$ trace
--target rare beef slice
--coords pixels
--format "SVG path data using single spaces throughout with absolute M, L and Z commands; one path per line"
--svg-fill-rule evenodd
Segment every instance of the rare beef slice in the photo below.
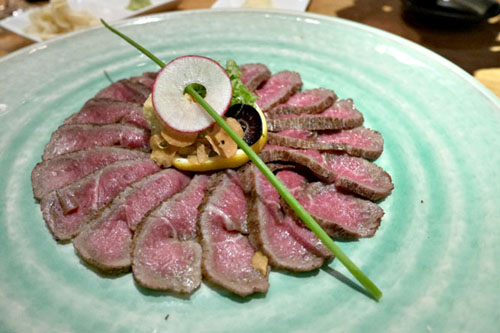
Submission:
M 297 149 L 286 147 L 271 145 L 266 145 L 259 155 L 266 162 L 279 162 L 294 163 L 302 166 L 310 170 L 316 177 L 325 182 L 330 183 L 334 183 L 340 189 L 374 201 L 380 200 L 388 196 L 392 191 L 394 187 L 392 180 L 389 174 L 377 165 L 365 159 L 344 154 L 321 153 L 313 149 Z
M 151 92 L 151 88 L 148 87 L 138 82 L 138 80 L 133 81 L 128 79 L 122 79 L 104 88 L 97 93 L 95 97 L 100 98 L 114 99 L 115 100 L 132 102 L 142 104 L 144 103 Z
M 117 196 L 96 218 L 92 218 L 84 224 L 80 232 L 73 240 L 73 244 L 80 257 L 90 264 L 104 271 L 121 271 L 128 270 L 131 264 L 130 256 L 133 231 L 146 214 L 165 200 L 183 189 L 190 180 L 188 176 L 174 169 L 167 169 L 146 177 L 139 181 L 130 185 Z
M 99 98 L 93 98 L 86 102 L 82 108 L 78 112 L 67 118 L 64 122 L 64 124 L 90 124 L 99 125 L 121 123 L 133 125 L 145 129 L 149 129 L 148 124 L 142 114 L 143 109 L 142 104 L 132 102 L 112 100 L 113 99 Z
M 283 71 L 275 74 L 254 92 L 258 98 L 256 102 L 259 107 L 265 112 L 269 110 L 280 103 L 284 102 L 293 94 L 301 89 L 302 85 L 302 81 L 298 73 L 289 71 Z
M 46 146 L 42 158 L 44 160 L 52 158 L 59 155 L 100 146 L 110 146 L 135 149 L 149 150 L 149 131 L 132 126 L 119 124 L 101 125 L 79 124 L 73 125 L 61 125 L 52 135 L 50 141 Z
M 39 200 L 46 194 L 51 191 L 62 187 L 72 183 L 101 168 L 117 161 L 144 158 L 148 158 L 149 154 L 142 151 L 115 147 L 96 147 L 85 150 L 82 150 L 57 156 L 53 158 L 38 163 L 33 170 L 31 175 L 32 187 L 35 198 Z
M 199 214 L 198 207 L 206 194 L 209 177 L 205 175 L 196 175 L 187 187 L 182 191 L 163 203 L 147 216 L 141 224 L 134 235 L 133 258 L 132 266 L 135 281 L 144 288 L 182 293 L 191 293 L 200 285 L 202 276 L 201 271 L 201 262 L 202 250 L 197 240 L 197 221 Z
M 267 270 L 264 274 L 252 266 L 252 261 L 256 252 L 247 237 L 233 227 L 246 224 L 239 221 L 228 221 L 228 219 L 239 219 L 244 216 L 246 220 L 247 207 L 246 200 L 241 187 L 237 188 L 233 184 L 240 185 L 240 181 L 237 174 L 233 171 L 226 171 L 215 176 L 210 185 L 210 191 L 207 195 L 201 208 L 201 213 L 199 219 L 199 225 L 203 252 L 202 269 L 204 278 L 213 283 L 241 296 L 246 296 L 258 292 L 266 292 L 269 286 Z M 224 207 L 228 207 L 230 211 L 219 211 L 210 207 L 219 207 L 218 202 L 225 201 Z M 228 186 L 233 191 L 239 191 L 235 196 L 227 190 Z M 231 230 L 227 230 L 226 226 L 231 226 Z
M 383 150 L 383 138 L 379 132 L 363 127 L 358 127 L 350 130 L 330 131 L 321 131 L 319 132 L 295 129 L 286 130 L 276 133 L 268 133 L 268 143 L 276 145 L 302 149 L 314 149 L 323 151 L 340 152 L 344 152 L 350 155 L 374 160 L 380 156 Z
M 311 89 L 296 93 L 283 103 L 276 106 L 269 110 L 267 114 L 271 117 L 274 117 L 282 115 L 287 115 L 294 114 L 292 115 L 309 114 L 316 114 L 320 113 L 329 107 L 333 105 L 337 98 L 337 96 L 334 91 L 322 88 L 315 89 Z
M 84 221 L 88 220 L 90 214 L 95 214 L 101 209 L 111 202 L 114 198 L 118 194 L 129 185 L 141 179 L 146 176 L 159 171 L 159 167 L 151 159 L 147 159 L 129 160 L 116 162 L 94 172 L 76 182 L 56 190 L 50 192 L 43 197 L 40 204 L 44 219 L 50 231 L 57 240 L 65 241 L 71 239 L 79 233 Z
M 157 76 L 158 72 L 145 72 L 141 75 L 132 77 L 129 79 L 133 82 L 138 83 L 150 89 L 152 89 L 154 83 Z
M 271 73 L 269 69 L 264 64 L 258 63 L 254 63 L 250 64 L 245 64 L 240 67 L 242 72 L 241 79 L 242 83 L 247 86 L 250 91 L 256 90 L 262 83 L 266 81 L 271 77 Z
M 279 193 L 274 188 L 254 165 L 250 165 L 245 168 L 243 175 L 246 190 L 250 198 L 249 221 L 250 239 L 255 246 L 269 258 L 269 263 L 273 267 L 295 271 L 309 271 L 321 267 L 326 259 L 333 256 L 330 252 L 310 230 L 290 215 L 283 211 Z
M 293 171 L 285 170 L 277 174 L 278 178 L 288 187 L 292 189 L 292 193 L 299 202 L 328 234 L 334 238 L 343 239 L 353 239 L 373 236 L 380 224 L 381 219 L 384 213 L 382 209 L 372 202 L 358 198 L 354 196 L 338 192 L 334 184 L 325 184 L 320 182 L 308 183 L 298 174 Z M 290 214 L 294 214 L 288 206 L 284 206 Z
M 273 115 L 271 111 L 266 121 L 270 132 L 277 132 L 289 129 L 316 130 L 334 130 L 355 128 L 362 125 L 364 121 L 363 115 L 355 108 L 351 99 L 343 99 L 335 102 L 332 106 L 318 113 L 302 113 L 298 114 L 294 113 Z

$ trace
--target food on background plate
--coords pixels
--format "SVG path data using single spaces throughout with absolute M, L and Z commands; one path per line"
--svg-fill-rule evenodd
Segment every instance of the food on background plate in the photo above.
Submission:
M 151 1 L 149 0 L 130 0 L 128 5 L 127 5 L 126 9 L 134 11 L 137 10 L 144 8 L 151 5 Z
M 87 11 L 75 10 L 70 8 L 67 0 L 50 0 L 49 4 L 32 11 L 29 16 L 31 24 L 26 28 L 26 32 L 32 34 L 39 36 L 43 40 L 49 39 L 57 35 L 82 29 L 90 27 L 98 24 L 98 19 Z
M 225 157 L 220 130 L 204 117 L 177 122 L 174 109 L 170 110 L 157 95 L 159 106 L 154 105 L 155 86 L 162 81 L 161 72 L 157 75 L 149 73 L 118 81 L 103 89 L 76 114 L 69 117 L 52 137 L 58 138 L 71 126 L 70 137 L 79 140 L 51 139 L 42 162 L 33 169 L 33 190 L 41 205 L 47 225 L 57 240 L 72 242 L 80 258 L 104 272 L 131 271 L 137 283 L 147 288 L 185 293 L 194 293 L 203 279 L 241 296 L 268 291 L 270 270 L 311 271 L 332 259 L 332 254 L 289 208 L 272 185 L 248 159 L 223 165 L 238 155 L 239 148 Z M 335 239 L 356 239 L 374 236 L 384 213 L 375 201 L 388 196 L 394 187 L 389 175 L 367 158 L 373 159 L 380 155 L 383 143 L 379 133 L 362 127 L 363 119 L 351 101 L 341 102 L 333 91 L 325 89 L 301 91 L 302 83 L 298 72 L 284 71 L 273 74 L 262 64 L 237 65 L 230 60 L 226 65 L 225 89 L 219 110 L 252 148 L 259 152 L 264 161 L 272 162 L 279 178 L 289 190 L 322 225 L 328 234 Z M 291 115 L 295 120 L 280 125 L 308 123 L 305 127 L 282 128 L 270 134 L 274 141 L 266 145 L 267 126 L 276 116 Z M 152 161 L 155 151 L 173 152 L 174 158 L 170 167 Z M 182 90 L 177 89 L 176 109 L 197 106 Z M 212 158 L 218 158 L 218 167 L 197 170 L 193 167 Z M 64 174 L 69 174 L 66 180 L 42 179 L 44 174 L 52 172 Z M 139 101 L 145 102 L 143 116 L 134 105 Z M 373 143 L 378 154 L 364 155 L 358 152 L 373 151 Z M 176 166 L 175 159 L 182 159 L 185 168 Z M 326 137 L 324 145 L 311 139 Z M 113 139 L 118 128 L 121 140 Z M 115 110 L 112 117 L 102 110 Z M 321 114 L 321 121 L 308 119 Z M 212 93 L 207 82 L 206 95 Z M 132 146 L 137 140 L 146 144 Z M 337 108 L 337 112 L 325 112 L 331 108 Z M 236 108 L 226 111 L 230 103 Z M 319 130 L 312 125 L 321 123 Z M 354 117 L 357 121 L 344 121 Z

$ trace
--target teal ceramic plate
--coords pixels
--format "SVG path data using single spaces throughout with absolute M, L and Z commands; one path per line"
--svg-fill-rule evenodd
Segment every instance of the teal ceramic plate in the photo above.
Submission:
M 274 332 L 282 331 L 395 332 L 496 332 L 500 324 L 499 260 L 500 256 L 500 155 L 499 151 L 500 101 L 462 70 L 428 50 L 384 32 L 347 21 L 308 14 L 251 11 L 195 11 L 140 18 L 119 23 L 118 27 L 166 61 L 184 54 L 202 54 L 222 61 L 233 58 L 240 63 L 264 62 L 274 71 L 288 69 L 300 72 L 306 88 L 320 87 L 333 88 L 341 98 L 352 97 L 366 119 L 366 125 L 381 132 L 385 140 L 385 151 L 377 163 L 392 175 L 395 186 L 393 194 L 380 204 L 386 213 L 375 237 L 357 242 L 341 243 L 341 247 L 385 293 L 379 304 L 361 292 L 347 271 L 337 261 L 311 274 L 290 274 L 273 272 L 270 277 L 270 289 L 267 295 L 242 299 L 204 285 L 190 297 L 184 298 L 137 289 L 130 274 L 114 278 L 102 277 L 82 264 L 71 246 L 57 244 L 46 229 L 38 206 L 32 198 L 30 175 L 53 131 L 88 99 L 108 83 L 104 70 L 115 80 L 157 69 L 153 63 L 114 35 L 101 28 L 71 35 L 24 49 L 0 60 L 0 254 L 0 332 L 88 332 L 236 331 Z

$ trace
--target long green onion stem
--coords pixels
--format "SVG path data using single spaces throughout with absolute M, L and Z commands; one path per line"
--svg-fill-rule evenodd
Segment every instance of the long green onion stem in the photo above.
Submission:
M 161 67 L 165 67 L 165 63 L 158 58 L 152 53 L 130 38 L 124 34 L 110 26 L 106 21 L 101 18 L 100 20 L 103 25 L 108 29 L 119 36 L 130 44 L 136 48 L 141 52 L 147 56 L 153 61 Z
M 276 189 L 284 200 L 294 211 L 297 215 L 306 225 L 322 242 L 349 271 L 366 289 L 377 301 L 382 297 L 382 293 L 377 287 L 348 257 L 340 248 L 318 224 L 297 200 L 291 194 L 288 190 L 260 158 L 248 145 L 243 139 L 239 137 L 236 133 L 227 123 L 204 99 L 194 88 L 192 85 L 188 85 L 184 91 L 193 97 L 206 111 L 216 122 L 237 144 L 247 155 L 268 180 Z M 165 63 L 131 39 L 108 25 L 102 18 L 101 22 L 110 30 L 124 39 L 143 53 L 150 58 L 161 67 L 165 66 Z
M 260 158 L 250 147 L 204 99 L 200 96 L 192 86 L 188 85 L 184 90 L 189 94 L 210 114 L 221 128 L 223 128 L 228 134 L 247 155 L 268 180 L 276 189 L 285 201 L 294 211 L 308 227 L 336 257 L 371 294 L 377 300 L 381 299 L 382 293 L 376 286 L 344 253 L 338 246 L 295 198 Z

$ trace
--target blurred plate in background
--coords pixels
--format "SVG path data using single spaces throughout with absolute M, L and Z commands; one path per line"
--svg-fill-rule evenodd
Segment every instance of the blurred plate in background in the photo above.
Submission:
M 80 10 L 85 10 L 92 14 L 98 18 L 102 18 L 108 21 L 113 21 L 126 18 L 159 11 L 163 11 L 174 8 L 180 0 L 151 0 L 151 5 L 138 10 L 133 11 L 126 8 L 129 2 L 128 0 L 107 0 L 103 1 L 97 0 L 67 0 L 71 9 Z M 28 33 L 24 30 L 30 25 L 30 20 L 29 16 L 30 12 L 39 8 L 34 8 L 27 10 L 19 10 L 14 12 L 12 16 L 6 18 L 0 21 L 0 26 L 24 37 L 39 42 L 43 40 L 35 34 Z

